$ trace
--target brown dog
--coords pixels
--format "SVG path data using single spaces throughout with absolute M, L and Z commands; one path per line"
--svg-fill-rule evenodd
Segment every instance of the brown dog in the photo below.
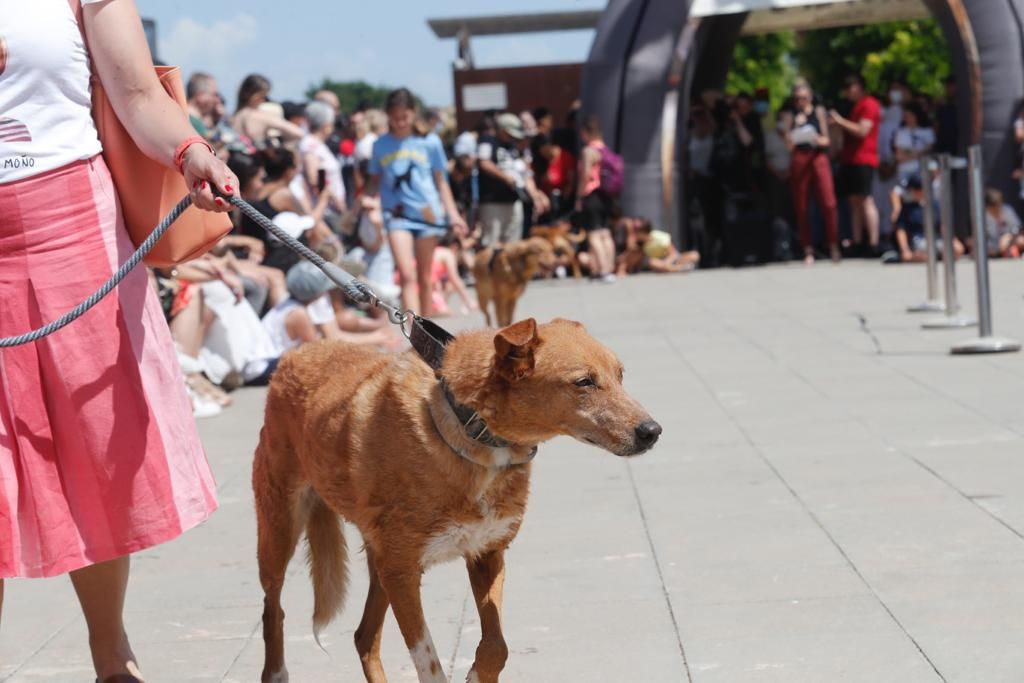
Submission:
M 475 683 L 496 683 L 509 653 L 501 629 L 503 552 L 516 535 L 525 513 L 532 459 L 538 444 L 563 434 L 623 456 L 635 456 L 653 447 L 662 429 L 622 387 L 622 366 L 614 354 L 591 337 L 579 323 L 562 320 L 539 326 L 531 318 L 503 330 L 466 333 L 451 342 L 437 375 L 411 351 L 398 357 L 338 342 L 314 343 L 284 357 L 269 387 L 265 422 L 255 456 L 253 480 L 258 520 L 258 562 L 265 599 L 263 630 L 266 650 L 262 682 L 286 682 L 280 597 L 287 567 L 302 532 L 306 533 L 315 602 L 312 627 L 317 635 L 342 608 L 347 584 L 347 551 L 340 518 L 353 523 L 363 535 L 371 584 L 355 641 L 367 682 L 387 683 L 380 659 L 381 632 L 387 608 L 392 607 L 422 683 L 447 682 L 423 616 L 420 593 L 421 573 L 434 564 L 464 557 L 480 617 L 482 636 L 468 680 Z
M 512 322 L 517 301 L 524 294 L 527 284 L 539 273 L 553 271 L 557 264 L 554 248 L 548 240 L 537 236 L 500 247 L 488 247 L 476 254 L 473 269 L 479 305 L 488 326 L 494 325 L 489 308 L 493 300 L 495 311 L 495 317 L 499 326 L 507 326 Z
M 541 237 L 549 241 L 553 246 L 559 265 L 570 267 L 574 278 L 578 279 L 582 277 L 581 266 L 577 254 L 577 248 L 586 238 L 585 234 L 572 233 L 571 224 L 567 222 L 562 222 L 549 225 L 533 225 L 530 232 L 531 237 Z

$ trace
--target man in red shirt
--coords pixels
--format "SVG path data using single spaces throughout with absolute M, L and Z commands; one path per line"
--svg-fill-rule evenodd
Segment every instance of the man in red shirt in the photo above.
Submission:
M 881 109 L 879 101 L 866 93 L 864 79 L 859 75 L 851 75 L 844 80 L 844 95 L 853 105 L 848 118 L 842 116 L 832 109 L 829 114 L 831 123 L 840 128 L 843 134 L 843 145 L 839 155 L 839 183 L 841 193 L 848 198 L 852 215 L 853 241 L 855 246 L 862 245 L 865 229 L 868 235 L 870 255 L 877 255 L 879 240 L 879 214 L 872 195 L 872 188 L 875 172 L 879 164 L 878 143 Z

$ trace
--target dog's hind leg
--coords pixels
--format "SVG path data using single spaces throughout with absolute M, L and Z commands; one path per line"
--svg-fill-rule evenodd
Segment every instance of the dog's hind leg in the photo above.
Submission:
M 504 565 L 503 550 L 487 553 L 476 559 L 467 559 L 467 568 L 481 623 L 481 640 L 477 649 L 474 664 L 470 671 L 467 681 L 471 683 L 498 683 L 498 678 L 505 665 L 508 655 L 508 649 L 502 632 L 501 621 L 504 575 Z
M 380 656 L 381 641 L 384 622 L 389 604 L 388 597 L 381 584 L 377 572 L 372 551 L 367 548 L 367 561 L 370 584 L 363 615 L 355 634 L 355 645 L 368 683 L 387 683 Z
M 265 646 L 265 663 L 261 678 L 262 683 L 285 683 L 289 678 L 284 663 L 283 625 L 284 614 L 280 601 L 287 566 L 295 550 L 304 521 L 304 512 L 299 493 L 292 489 L 293 482 L 276 480 L 269 474 L 273 459 L 264 428 L 253 465 L 253 484 L 256 505 L 258 532 L 258 546 L 257 550 L 260 581 L 264 591 L 263 634 Z
M 412 657 L 418 676 L 419 683 L 448 683 L 424 618 L 420 589 L 421 568 L 418 562 L 396 567 L 383 566 L 378 561 L 378 576 L 389 599 L 404 639 Z

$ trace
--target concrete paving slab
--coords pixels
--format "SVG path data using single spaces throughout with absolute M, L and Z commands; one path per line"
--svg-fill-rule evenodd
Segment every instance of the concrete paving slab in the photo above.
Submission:
M 578 318 L 623 358 L 629 387 L 667 428 L 657 450 L 626 462 L 563 438 L 544 447 L 535 466 L 529 515 L 508 556 L 505 623 L 511 656 L 503 681 L 672 682 L 1020 682 L 1024 670 L 1024 426 L 1019 413 L 1024 357 L 949 358 L 948 346 L 971 333 L 921 331 L 920 318 L 902 312 L 924 292 L 924 270 L 851 261 L 838 267 L 787 266 L 629 279 L 610 287 L 578 282 L 533 283 L 519 310 L 523 316 Z M 263 657 L 250 470 L 262 414 L 263 392 L 243 390 L 223 415 L 200 424 L 218 484 L 221 508 L 208 523 L 171 543 L 135 556 L 126 617 L 150 681 L 255 681 Z M 83 624 L 67 580 L 8 581 L 0 642 L 0 682 L 67 683 L 92 680 Z M 317 648 L 310 631 L 311 591 L 300 556 L 291 566 L 285 592 L 287 659 L 293 682 L 362 680 L 352 641 L 367 583 L 357 532 L 348 529 L 353 578 L 348 606 Z M 480 632 L 463 565 L 453 562 L 424 576 L 424 604 L 431 632 L 452 681 L 464 681 Z M 992 273 L 997 332 L 1024 339 L 1021 263 L 995 262 Z M 382 656 L 391 681 L 417 680 L 394 621 L 387 619 Z M 960 265 L 961 299 L 973 310 L 969 262 Z M 479 325 L 479 318 L 442 321 L 454 331 Z

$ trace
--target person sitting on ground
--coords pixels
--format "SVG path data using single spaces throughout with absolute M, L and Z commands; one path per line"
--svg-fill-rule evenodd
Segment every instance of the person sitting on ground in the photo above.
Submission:
M 303 129 L 289 122 L 283 117 L 262 109 L 261 105 L 269 101 L 268 97 L 271 87 L 270 81 L 262 76 L 253 73 L 244 79 L 239 89 L 236 113 L 232 116 L 231 125 L 237 132 L 249 138 L 258 149 L 265 147 L 271 131 L 276 131 L 287 140 L 299 140 L 306 134 Z
M 315 246 L 334 237 L 329 229 L 318 220 L 324 209 L 325 195 L 315 208 L 313 215 L 305 215 L 303 210 L 288 188 L 288 178 L 295 173 L 294 155 L 284 149 L 267 149 L 260 155 L 233 154 L 227 163 L 238 177 L 242 197 L 256 209 L 301 242 L 310 246 Z M 245 214 L 241 214 L 238 220 L 239 234 L 260 240 L 264 246 L 262 265 L 278 269 L 285 273 L 300 258 Z M 269 163 L 275 178 L 268 182 L 264 163 Z
M 1024 236 L 1021 232 L 1021 220 L 1012 207 L 1005 203 L 1002 192 L 995 189 L 990 189 L 985 192 L 984 198 L 985 210 L 985 221 L 988 255 L 997 258 L 1019 258 L 1024 247 Z
M 213 129 L 219 121 L 216 115 L 219 103 L 217 84 L 213 76 L 203 72 L 197 72 L 192 74 L 187 83 L 186 93 L 190 123 L 199 135 L 209 141 L 213 136 Z
M 903 183 L 901 210 L 895 222 L 895 238 L 899 259 L 891 258 L 887 254 L 882 261 L 888 263 L 927 262 L 928 254 L 925 233 L 925 196 L 920 176 L 912 176 Z M 964 254 L 965 249 L 960 240 L 954 237 L 954 253 L 957 258 Z M 936 251 L 942 252 L 942 238 L 936 238 Z
M 304 137 L 300 145 L 302 156 L 302 167 L 308 190 L 314 201 L 319 201 L 325 192 L 328 196 L 328 209 L 339 216 L 346 210 L 346 195 L 343 181 L 341 164 L 326 142 L 335 131 L 335 116 L 332 107 L 323 101 L 313 101 L 306 107 L 306 115 L 309 122 L 309 134 Z
M 436 314 L 445 315 L 449 313 L 447 301 L 449 296 L 453 291 L 462 300 L 463 304 L 461 311 L 463 315 L 480 310 L 478 303 L 470 297 L 465 284 L 459 272 L 459 255 L 460 248 L 458 236 L 451 232 L 440 240 L 433 253 L 432 276 L 434 291 L 433 300 Z
M 700 258 L 699 252 L 695 251 L 680 252 L 674 245 L 670 234 L 664 231 L 654 229 L 650 220 L 642 220 L 634 227 L 635 243 L 619 257 L 617 266 L 619 275 L 645 270 L 656 273 L 678 273 L 691 271 L 699 264 Z
M 288 271 L 287 282 L 289 297 L 274 307 L 263 317 L 262 324 L 280 355 L 303 344 L 325 338 L 359 344 L 376 344 L 391 348 L 395 348 L 397 337 L 390 330 L 385 328 L 363 333 L 354 333 L 343 331 L 338 326 L 329 299 L 329 293 L 336 287 L 321 270 L 308 261 L 302 260 Z

